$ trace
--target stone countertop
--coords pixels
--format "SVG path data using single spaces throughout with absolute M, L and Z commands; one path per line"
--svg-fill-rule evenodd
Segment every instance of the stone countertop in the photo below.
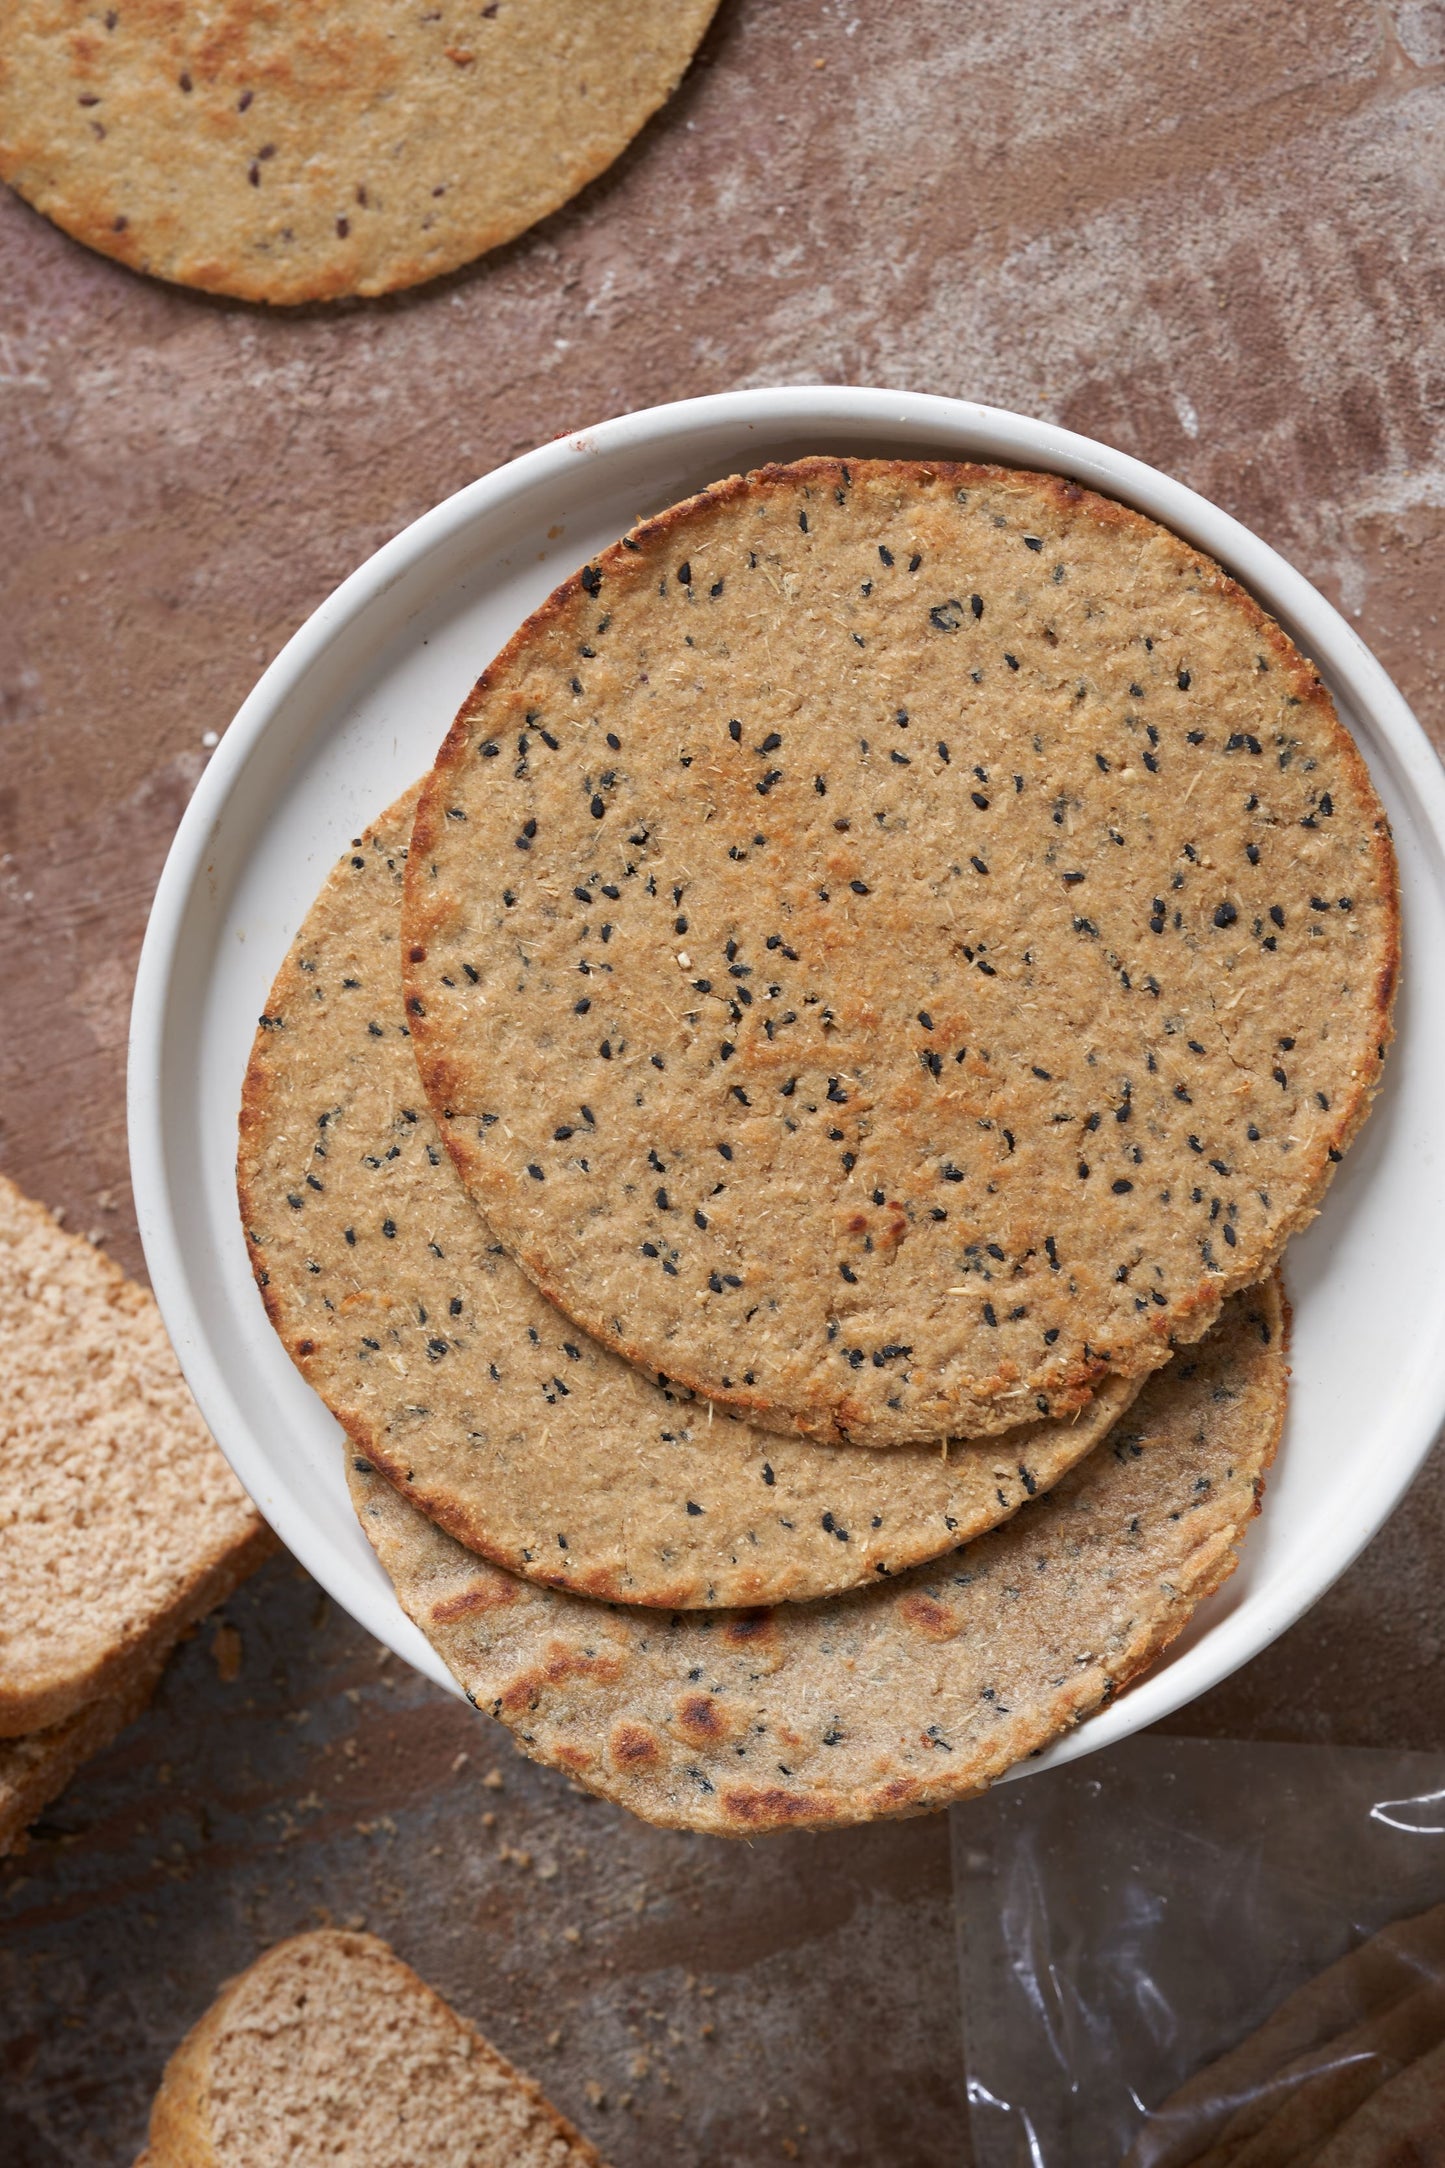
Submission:
M 1438 626 L 1445 595 L 1445 19 L 1437 0 L 1142 0 L 1097 8 L 1075 0 L 728 0 L 681 92 L 609 173 L 537 230 L 459 275 L 385 302 L 271 312 L 153 285 L 89 254 L 0 190 L 0 861 L 6 1027 L 0 1041 L 0 1165 L 137 1271 L 122 1103 L 128 995 L 150 899 L 175 823 L 218 735 L 281 642 L 348 570 L 435 500 L 536 442 L 625 409 L 717 389 L 801 380 L 891 384 L 1011 405 L 1101 437 L 1181 476 L 1262 532 L 1343 607 L 1445 746 Z M 543 2082 L 619 2167 L 967 2162 L 945 1821 L 735 1846 L 650 1831 L 515 1758 L 505 1737 L 388 1660 L 286 1559 L 277 1560 L 179 1653 L 149 1714 L 69 1790 L 25 1855 L 0 1872 L 0 2155 L 13 2168 L 119 2168 L 133 2160 L 162 2060 L 217 1987 L 268 1939 L 326 1920 L 373 1926 Z M 1191 1733 L 1445 1748 L 1445 1467 L 1438 1454 L 1388 1528 L 1317 1609 L 1254 1664 L 1173 1721 Z

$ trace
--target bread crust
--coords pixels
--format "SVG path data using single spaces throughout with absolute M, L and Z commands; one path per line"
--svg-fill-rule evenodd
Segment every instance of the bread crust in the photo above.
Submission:
M 169 1651 L 149 1652 L 126 1675 L 113 1679 L 107 1692 L 58 1724 L 24 1737 L 0 1739 L 0 1857 L 25 1850 L 28 1828 L 51 1802 L 61 1795 L 81 1766 L 111 1743 L 148 1706 Z

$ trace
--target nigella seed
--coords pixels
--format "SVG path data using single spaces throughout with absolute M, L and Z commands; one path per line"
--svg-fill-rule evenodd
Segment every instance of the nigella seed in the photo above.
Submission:
M 980 620 L 984 612 L 984 603 L 982 597 L 976 593 L 970 595 L 970 607 L 975 620 Z
M 996 1328 L 998 1320 L 992 1302 L 984 1302 L 982 1309 L 982 1313 L 985 1323 L 992 1328 Z
M 1022 538 L 1025 546 L 1032 551 L 1041 552 L 1044 546 L 1042 538 L 1027 535 Z
M 1225 900 L 1217 908 L 1214 914 L 1214 923 L 1217 927 L 1226 928 L 1235 923 L 1238 917 L 1237 906 Z
M 865 896 L 871 893 L 869 887 L 859 879 L 855 879 L 850 882 L 850 887 L 853 893 L 861 896 Z
M 1184 668 L 1179 668 L 1176 681 L 1180 691 L 1189 691 L 1192 680 L 1190 671 Z
M 604 816 L 606 808 L 601 795 L 594 793 L 590 801 L 590 813 L 593 818 L 599 820 Z
M 980 810 L 989 810 L 990 802 L 983 794 L 975 790 L 971 794 L 973 804 Z

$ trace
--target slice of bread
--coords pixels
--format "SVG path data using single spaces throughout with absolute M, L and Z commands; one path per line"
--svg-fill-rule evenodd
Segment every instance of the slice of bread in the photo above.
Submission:
M 17 1848 L 42 1809 L 61 1793 L 82 1763 L 103 1749 L 147 1705 L 169 1652 L 167 1648 L 136 1667 L 133 1676 L 105 1697 L 93 1701 L 60 1724 L 21 1738 L 0 1740 L 0 1858 Z
M 29 1769 L 70 1767 L 96 1744 L 117 1707 L 133 1703 L 142 1676 L 152 1680 L 180 1634 L 227 1594 L 271 1549 L 275 1541 L 218 1452 L 189 1394 L 152 1297 L 92 1245 L 63 1231 L 45 1209 L 0 1176 L 0 1342 L 5 1386 L 0 1411 L 0 1739 L 24 1742 L 19 1758 Z
M 603 2168 L 597 2153 L 545 2098 L 380 1940 L 365 1934 L 325 1930 L 283 1940 L 232 1981 L 171 2057 L 151 2113 L 148 2148 L 136 2168 L 285 2168 L 324 2160 L 345 2168 L 555 2168 Z

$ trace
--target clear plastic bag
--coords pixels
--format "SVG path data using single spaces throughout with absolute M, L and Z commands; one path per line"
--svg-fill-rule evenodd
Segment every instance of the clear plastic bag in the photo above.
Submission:
M 1180 2168 L 1194 2162 L 1399 2164 L 1445 2163 L 1445 2046 L 1445 1954 L 1445 1761 L 1440 1755 L 1147 1737 L 1061 1769 L 1005 1785 L 953 1811 L 954 1880 L 973 2159 L 978 2168 L 1130 2168 Z M 1409 1923 L 1364 1949 L 1391 1922 Z

